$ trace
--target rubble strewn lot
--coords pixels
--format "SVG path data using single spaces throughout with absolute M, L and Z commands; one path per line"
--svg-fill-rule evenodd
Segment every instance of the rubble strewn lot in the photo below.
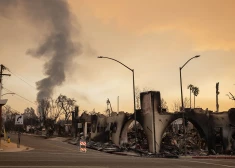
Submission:
M 187 155 L 196 156 L 205 156 L 209 153 L 208 152 L 206 149 L 206 147 L 205 140 L 201 138 L 198 132 L 195 128 L 191 128 L 190 130 L 188 127 L 184 138 L 184 135 L 183 130 L 181 127 L 179 130 L 173 129 L 173 126 L 172 126 L 168 128 L 164 134 L 162 140 L 161 148 L 160 152 L 163 153 L 171 154 L 176 155 L 184 155 L 185 153 L 185 145 L 186 147 L 186 153 Z
M 184 144 L 186 144 L 186 154 L 192 156 L 205 156 L 209 153 L 206 149 L 206 147 L 205 140 L 202 139 L 199 134 L 195 128 L 187 128 L 187 132 L 186 133 L 184 138 L 184 136 L 182 128 L 176 129 L 172 127 L 174 126 L 170 126 L 163 135 L 162 140 L 160 153 L 156 154 L 149 153 L 148 150 L 148 146 L 147 139 L 142 129 L 138 129 L 137 138 L 137 144 L 135 144 L 135 134 L 134 129 L 130 129 L 128 133 L 128 143 L 118 146 L 112 143 L 111 141 L 106 143 L 96 142 L 91 141 L 87 143 L 87 147 L 93 149 L 101 151 L 110 153 L 123 152 L 130 152 L 134 153 L 138 156 L 153 157 L 158 157 L 177 158 L 180 156 L 185 154 L 185 151 Z

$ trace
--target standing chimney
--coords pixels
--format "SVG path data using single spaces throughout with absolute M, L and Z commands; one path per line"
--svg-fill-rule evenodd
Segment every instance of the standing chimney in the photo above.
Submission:
M 219 112 L 219 105 L 218 100 L 218 96 L 220 92 L 219 91 L 219 83 L 220 82 L 216 83 L 216 112 Z

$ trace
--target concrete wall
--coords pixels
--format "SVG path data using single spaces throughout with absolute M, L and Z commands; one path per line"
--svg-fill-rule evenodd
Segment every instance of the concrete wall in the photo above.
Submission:
M 231 150 L 231 129 L 228 112 L 224 112 L 220 113 L 211 113 L 210 116 L 210 126 L 209 124 L 210 130 L 210 140 L 208 141 L 212 142 L 209 144 L 211 149 L 214 149 L 216 152 L 216 142 L 215 129 L 218 128 L 222 128 L 222 134 L 223 138 L 222 139 L 223 149 L 225 153 L 226 153 Z
M 120 139 L 122 128 L 123 127 L 126 116 L 127 115 L 123 112 L 121 112 L 119 113 L 114 115 L 110 117 L 108 117 L 106 121 L 109 128 L 111 132 L 111 139 L 114 144 L 119 145 L 120 143 Z
M 157 142 L 156 141 L 154 136 L 156 131 L 154 126 L 155 126 L 153 118 L 154 118 L 154 114 L 153 112 L 154 110 L 152 104 L 152 94 L 149 92 L 145 92 L 140 94 L 141 106 L 141 110 L 143 121 L 143 128 L 146 134 L 148 143 L 149 145 L 149 152 L 154 153 L 156 152 L 156 143 L 153 142 Z

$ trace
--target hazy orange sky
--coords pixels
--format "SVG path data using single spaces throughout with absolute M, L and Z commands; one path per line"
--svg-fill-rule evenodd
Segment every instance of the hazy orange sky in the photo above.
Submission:
M 73 64 L 72 71 L 68 72 L 66 81 L 62 87 L 55 88 L 54 97 L 58 96 L 60 93 L 76 99 L 81 110 L 94 110 L 102 112 L 106 109 L 106 101 L 109 97 L 115 112 L 117 108 L 117 95 L 120 99 L 120 110 L 133 112 L 132 72 L 115 62 L 105 59 L 97 59 L 98 54 L 117 59 L 135 70 L 135 84 L 140 88 L 148 87 L 161 92 L 161 96 L 166 100 L 170 110 L 174 101 L 180 98 L 180 91 L 179 68 L 191 57 L 200 54 L 200 58 L 192 60 L 182 71 L 184 97 L 189 97 L 188 83 L 199 87 L 200 92 L 196 100 L 196 106 L 215 110 L 215 83 L 220 81 L 220 93 L 219 97 L 220 111 L 226 111 L 235 105 L 226 95 L 229 91 L 235 94 L 234 64 L 235 60 L 235 1 L 229 0 L 149 0 L 68 0 L 75 19 L 73 41 L 81 40 L 83 44 L 83 54 L 77 58 Z M 46 28 L 32 25 L 12 8 L 12 17 L 0 17 L 0 53 L 1 63 L 20 76 L 32 85 L 43 78 L 43 65 L 45 60 L 40 60 L 25 54 L 28 48 L 34 47 L 43 36 Z M 3 78 L 4 87 L 17 93 L 32 101 L 36 100 L 37 90 L 23 82 L 14 76 Z M 22 112 L 28 106 L 36 107 L 37 106 L 16 96 L 7 95 L 3 97 L 9 99 L 8 104 L 17 110 Z M 78 36 L 76 32 L 81 32 Z

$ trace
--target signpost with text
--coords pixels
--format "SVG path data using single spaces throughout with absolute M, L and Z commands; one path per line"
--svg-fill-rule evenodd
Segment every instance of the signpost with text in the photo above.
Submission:
M 15 125 L 19 125 L 19 126 L 23 125 L 23 115 L 16 115 L 15 120 Z M 18 130 L 18 140 L 17 147 L 20 148 L 20 136 L 21 138 L 20 127 Z

